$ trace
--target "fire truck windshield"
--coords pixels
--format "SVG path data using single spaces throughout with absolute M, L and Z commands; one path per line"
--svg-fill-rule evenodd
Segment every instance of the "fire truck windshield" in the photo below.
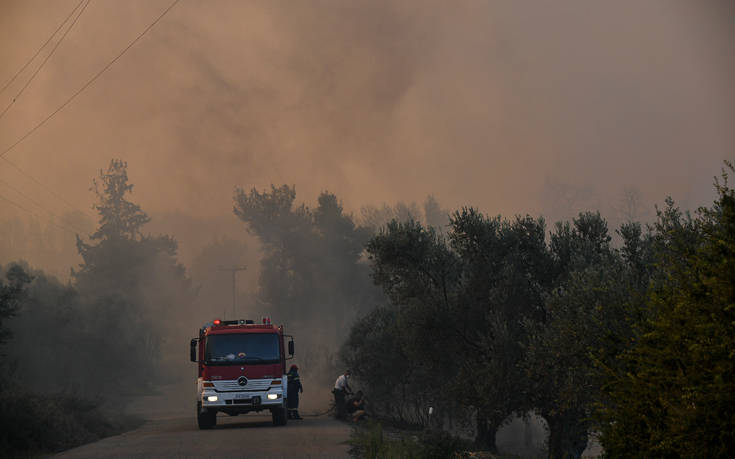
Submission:
M 255 334 L 232 334 L 210 335 L 206 338 L 205 359 L 207 364 L 221 365 L 234 364 L 267 364 L 278 363 L 280 359 L 279 340 L 277 334 L 267 333 L 259 333 Z

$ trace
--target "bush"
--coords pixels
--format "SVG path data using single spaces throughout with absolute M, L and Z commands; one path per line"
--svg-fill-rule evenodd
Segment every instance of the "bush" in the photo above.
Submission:
M 10 455 L 29 454 L 47 452 L 57 452 L 125 431 L 124 421 L 112 421 L 101 412 L 97 403 L 76 396 L 63 394 L 47 395 L 37 395 L 9 387 L 0 394 L 0 450 Z
M 429 458 L 436 459 L 453 457 L 460 452 L 469 449 L 470 446 L 467 441 L 443 431 L 424 431 L 420 437 L 421 447 L 420 449 L 422 458 Z
M 460 452 L 468 448 L 467 442 L 442 431 L 424 431 L 415 436 L 405 432 L 387 432 L 379 422 L 370 421 L 367 427 L 356 429 L 350 442 L 352 446 L 351 452 L 355 457 L 374 459 L 391 459 L 395 458 L 420 459 L 436 459 L 454 457 Z

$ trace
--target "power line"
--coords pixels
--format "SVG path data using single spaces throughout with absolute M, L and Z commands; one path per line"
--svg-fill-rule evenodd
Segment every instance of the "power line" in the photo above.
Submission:
M 22 175 L 43 188 L 52 195 L 61 201 L 72 209 L 77 210 L 89 215 L 93 215 L 88 212 L 82 211 L 67 200 L 62 196 L 46 185 L 21 169 L 14 163 L 4 157 L 10 150 L 28 137 L 60 111 L 89 86 L 117 61 L 168 13 L 180 0 L 175 0 L 145 29 L 125 48 L 83 86 L 52 113 L 28 132 L 15 143 L 0 154 L 0 158 L 14 168 Z M 62 27 L 79 7 L 84 0 L 82 0 L 55 33 Z
M 2 184 L 14 191 L 18 194 L 22 196 L 35 205 L 39 208 L 43 209 L 45 210 L 42 205 L 22 192 L 20 190 L 9 183 L 1 179 L 0 180 L 0 184 Z
M 0 153 L 0 158 L 4 157 L 11 150 L 31 135 L 65 107 L 75 98 L 95 81 L 121 57 L 151 29 L 181 0 L 174 0 L 161 14 L 114 58 L 68 99 L 49 115 L 25 134 L 19 139 Z
M 50 216 L 54 216 L 53 212 L 47 209 L 42 205 L 30 197 L 25 194 L 17 188 L 5 181 L 0 178 L 0 184 L 4 185 L 15 192 L 19 195 L 26 199 L 37 207 L 45 212 Z M 72 228 L 79 233 L 84 233 L 84 231 L 77 228 L 72 225 L 68 225 Z
M 5 197 L 0 194 L 0 199 L 8 202 L 12 204 L 18 208 L 28 213 L 37 218 L 42 219 L 42 217 L 18 203 Z M 58 224 L 51 220 L 50 219 L 48 223 L 56 227 L 72 234 L 77 234 L 77 232 Z
M 6 158 L 0 158 L 15 169 L 22 175 L 35 183 L 40 186 L 52 195 L 71 208 L 71 209 L 76 210 L 96 218 L 93 214 L 84 211 L 80 209 L 71 203 L 62 196 L 46 185 L 21 169 L 17 165 Z
M 15 96 L 0 114 L 0 119 L 2 119 L 5 114 L 16 101 L 35 78 L 40 71 L 51 57 L 70 31 L 73 28 L 77 21 L 92 0 L 88 0 L 85 4 L 54 46 L 49 53 L 41 63 L 39 67 L 35 71 Z
M 30 64 L 40 53 L 59 31 L 64 26 L 74 13 L 85 0 L 81 0 L 73 9 L 69 14 L 53 33 L 36 52 L 16 73 L 0 90 L 1 95 Z

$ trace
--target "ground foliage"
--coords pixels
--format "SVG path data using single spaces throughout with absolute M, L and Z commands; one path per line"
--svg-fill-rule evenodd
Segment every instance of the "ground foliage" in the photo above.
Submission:
M 118 434 L 139 424 L 139 420 L 119 415 L 113 417 L 99 409 L 99 401 L 68 394 L 39 395 L 13 385 L 4 389 L 0 401 L 0 449 L 10 457 L 26 457 L 61 451 L 108 436 Z
M 351 448 L 350 453 L 356 457 L 370 459 L 441 459 L 455 457 L 466 457 L 461 453 L 469 449 L 469 442 L 450 435 L 444 431 L 438 430 L 409 431 L 392 429 L 387 429 L 380 422 L 370 421 L 365 425 L 355 426 L 350 442 Z
M 26 341 L 30 334 L 33 340 L 40 342 L 50 341 L 45 333 L 28 333 L 48 325 L 44 320 L 51 320 L 63 327 L 63 321 L 56 322 L 59 318 L 44 315 L 49 311 L 35 312 L 36 322 L 27 327 L 17 328 L 17 318 L 9 323 L 5 320 L 17 314 L 23 317 L 24 309 L 34 295 L 33 290 L 45 290 L 46 277 L 28 273 L 28 268 L 17 264 L 0 268 L 6 278 L 0 282 L 0 334 L 3 338 L 0 349 L 3 358 L 0 362 L 0 450 L 9 457 L 30 455 L 62 450 L 120 432 L 131 425 L 132 419 L 118 416 L 114 422 L 99 410 L 99 400 L 86 399 L 67 392 L 59 393 L 59 384 L 52 391 L 40 396 L 27 388 L 32 386 L 19 369 L 19 362 L 13 352 L 8 352 L 7 345 Z M 67 379 L 68 374 L 66 366 L 71 363 L 58 353 L 34 354 L 34 347 L 28 347 L 23 362 L 36 358 L 43 364 L 47 375 L 65 375 L 52 378 L 56 381 Z M 61 344 L 54 342 L 57 347 Z

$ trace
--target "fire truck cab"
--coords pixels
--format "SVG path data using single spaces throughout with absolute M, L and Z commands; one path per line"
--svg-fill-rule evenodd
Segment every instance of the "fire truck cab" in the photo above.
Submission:
M 197 421 L 200 429 L 209 429 L 216 425 L 216 413 L 222 412 L 232 416 L 250 412 L 271 411 L 273 424 L 279 426 L 287 424 L 287 377 L 284 364 L 287 358 L 292 358 L 294 353 L 293 336 L 283 334 L 283 326 L 272 325 L 269 318 L 264 318 L 262 324 L 255 324 L 253 320 L 215 320 L 201 327 L 198 337 L 190 341 L 190 360 L 198 364 L 197 393 Z

